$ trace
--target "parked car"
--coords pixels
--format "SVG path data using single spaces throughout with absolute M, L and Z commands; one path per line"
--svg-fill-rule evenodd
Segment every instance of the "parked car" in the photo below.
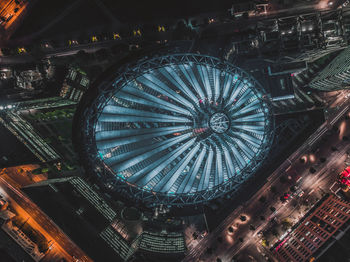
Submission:
M 6 20 L 6 22 L 8 22 L 13 18 L 13 14 L 12 14 L 8 16 Z

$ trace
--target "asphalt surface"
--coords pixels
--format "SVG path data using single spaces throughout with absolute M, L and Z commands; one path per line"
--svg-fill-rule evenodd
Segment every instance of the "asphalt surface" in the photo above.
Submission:
M 297 201 L 304 201 L 305 195 L 312 201 L 316 201 L 324 192 L 328 192 L 335 181 L 338 174 L 344 167 L 346 152 L 350 149 L 349 142 L 342 139 L 344 135 L 349 135 L 349 131 L 350 121 L 342 118 L 345 114 L 349 114 L 349 104 L 347 98 L 344 98 L 343 104 L 334 115 L 327 120 L 311 137 L 268 178 L 268 182 L 248 201 L 232 212 L 215 230 L 199 241 L 197 245 L 188 251 L 187 255 L 183 261 L 189 262 L 198 261 L 212 261 L 219 257 L 224 261 L 231 261 L 232 257 L 238 254 L 242 251 L 249 254 L 255 254 L 258 258 L 252 258 L 258 261 L 262 261 L 264 255 L 273 259 L 268 250 L 263 250 L 261 243 L 261 239 L 256 235 L 260 231 L 264 231 L 271 220 L 275 217 L 277 220 L 287 216 L 287 213 L 295 206 L 295 201 L 291 201 L 284 203 L 279 199 L 285 193 L 290 193 L 290 186 L 295 185 L 299 177 L 301 178 L 297 185 L 305 192 L 303 198 Z M 207 248 L 211 247 L 215 249 L 212 255 L 206 253 Z M 339 126 L 339 133 L 336 131 L 330 135 L 333 126 Z M 231 236 L 227 230 L 230 226 L 234 226 L 234 232 Z M 271 186 L 275 186 L 278 189 L 276 194 L 271 193 Z M 304 156 L 308 157 L 306 163 L 301 163 L 300 158 Z M 280 176 L 284 176 L 288 179 L 285 183 L 281 183 Z M 270 208 L 272 206 L 276 208 L 276 212 L 272 216 Z M 263 203 L 259 200 L 263 195 L 267 200 Z M 246 218 L 246 222 L 239 219 L 243 214 Z M 322 163 L 319 157 L 325 157 L 326 161 Z M 314 173 L 310 172 L 311 165 L 315 169 Z M 267 220 L 261 221 L 260 216 L 264 216 Z M 222 244 L 218 240 L 219 236 L 223 239 Z M 252 224 L 255 230 L 249 229 Z M 320 141 L 325 136 L 327 140 Z M 239 241 L 239 237 L 243 239 L 243 242 Z M 257 249 L 260 245 L 260 251 Z
M 59 229 L 57 225 L 40 210 L 29 198 L 20 191 L 6 181 L 5 181 L 3 177 L 0 177 L 0 186 L 1 194 L 6 195 L 10 202 L 16 209 L 20 208 L 24 210 L 26 214 L 28 214 L 33 222 L 43 229 L 48 235 L 45 234 L 47 238 L 50 237 L 53 241 L 53 246 L 59 251 L 60 255 L 65 257 L 67 261 L 76 261 L 87 262 L 92 260 L 88 258 L 82 250 L 77 246 Z M 47 261 L 55 261 L 51 259 L 51 255 L 50 251 L 47 255 Z M 53 251 L 52 256 L 58 256 Z

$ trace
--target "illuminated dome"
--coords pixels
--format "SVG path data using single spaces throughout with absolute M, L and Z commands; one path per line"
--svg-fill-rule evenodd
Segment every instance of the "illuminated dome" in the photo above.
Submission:
M 94 100 L 93 113 L 88 114 L 86 126 L 92 149 L 90 157 L 100 167 L 96 169 L 107 188 L 117 189 L 128 187 L 132 196 L 144 201 L 148 192 L 150 201 L 171 204 L 189 204 L 212 199 L 229 191 L 235 189 L 255 171 L 267 154 L 272 140 L 272 124 L 270 108 L 263 90 L 253 78 L 241 69 L 212 57 L 192 54 L 180 54 L 159 57 L 128 65 L 114 74 L 111 81 L 103 84 L 101 94 Z M 105 170 L 104 175 L 100 174 L 101 168 Z

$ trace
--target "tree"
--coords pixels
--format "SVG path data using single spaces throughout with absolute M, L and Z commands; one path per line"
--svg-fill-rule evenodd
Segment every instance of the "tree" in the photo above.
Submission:
M 311 172 L 309 173 L 313 173 L 312 174 L 316 172 L 316 169 L 314 167 L 310 167 L 309 171 Z
M 246 216 L 242 215 L 240 216 L 240 220 L 244 222 L 245 220 L 246 222 Z
M 275 186 L 271 186 L 270 191 L 271 189 L 271 192 L 275 194 L 277 192 L 277 188 Z
M 50 169 L 46 167 L 41 169 L 41 173 L 47 173 L 49 170 Z
M 234 232 L 233 227 L 231 225 L 228 229 L 229 232 L 232 233 Z
M 279 234 L 276 228 L 273 228 L 271 231 L 272 235 L 274 235 L 276 237 L 280 236 L 279 235 Z
M 284 229 L 285 230 L 286 230 L 292 227 L 292 224 L 287 218 L 282 221 L 282 226 Z
M 282 183 L 286 183 L 287 181 L 287 179 L 284 175 L 280 177 L 280 182 Z
M 262 196 L 259 198 L 259 200 L 262 204 L 263 203 L 266 201 L 266 197 Z

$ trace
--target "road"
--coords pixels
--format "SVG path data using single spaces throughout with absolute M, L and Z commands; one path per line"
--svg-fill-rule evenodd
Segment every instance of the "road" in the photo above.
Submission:
M 93 53 L 100 49 L 109 47 L 119 43 L 128 43 L 127 38 L 123 40 L 110 40 L 106 41 L 94 42 L 86 44 L 81 44 L 68 47 L 62 47 L 48 50 L 44 50 L 45 55 L 43 56 L 46 58 L 57 57 L 68 56 L 73 55 L 77 53 L 81 50 L 83 50 L 88 53 Z M 0 56 L 0 65 L 9 65 L 27 63 L 37 61 L 37 59 L 30 54 L 26 53 L 25 54 L 21 54 L 9 56 Z
M 0 45 L 4 44 L 7 40 L 15 31 L 22 22 L 24 18 L 30 9 L 34 5 L 37 0 L 33 0 L 29 1 L 18 0 L 18 5 L 15 0 L 2 0 L 0 4 L 0 17 L 3 17 L 5 21 L 0 22 L 1 23 L 0 28 Z
M 19 4 L 16 4 L 15 0 L 2 0 L 0 4 L 0 17 L 2 17 L 6 20 L 10 18 L 10 20 L 9 21 L 5 21 L 1 24 L 6 30 L 11 27 L 16 20 L 20 17 L 23 11 L 24 11 L 28 4 L 28 2 L 24 3 L 21 0 Z M 18 12 L 13 11 L 17 8 L 18 8 Z
M 86 262 L 93 261 L 87 257 L 85 253 L 68 238 L 59 227 L 38 208 L 30 199 L 19 190 L 6 181 L 3 177 L 0 177 L 0 193 L 6 197 L 14 208 L 22 217 L 26 217 L 30 219 L 29 224 L 34 228 L 39 230 L 48 240 L 52 240 L 53 246 L 57 249 L 55 254 L 53 250 L 52 255 L 57 254 L 57 251 L 66 258 L 67 261 Z M 51 251 L 47 255 L 46 261 L 50 261 Z M 77 259 L 73 259 L 74 256 Z
M 224 261 L 230 261 L 232 257 L 248 247 L 256 249 L 260 245 L 261 239 L 256 235 L 260 230 L 264 230 L 272 219 L 270 208 L 272 205 L 276 210 L 275 216 L 277 220 L 286 217 L 286 212 L 292 209 L 292 205 L 299 205 L 294 200 L 284 204 L 279 198 L 285 193 L 290 192 L 290 186 L 295 185 L 298 178 L 300 176 L 299 186 L 305 193 L 303 194 L 314 200 L 320 197 L 321 192 L 327 192 L 335 180 L 337 175 L 344 167 L 345 153 L 349 148 L 349 142 L 341 140 L 344 135 L 349 135 L 348 121 L 340 119 L 349 112 L 348 98 L 344 98 L 336 112 L 328 118 L 326 122 L 293 154 L 270 176 L 266 184 L 248 201 L 232 212 L 215 230 L 199 241 L 195 247 L 189 250 L 183 262 L 204 261 L 213 261 L 216 257 L 220 257 Z M 329 133 L 333 126 L 339 124 L 339 134 L 335 132 L 330 138 Z M 214 251 L 212 255 L 205 253 L 208 247 L 217 247 Z M 227 228 L 233 225 L 234 231 L 233 235 L 229 235 Z M 288 179 L 283 184 L 280 180 L 281 175 Z M 305 156 L 307 160 L 305 163 L 301 163 L 300 158 Z M 278 190 L 275 194 L 271 192 L 272 185 Z M 328 140 L 321 145 L 318 145 L 321 139 Z M 267 199 L 264 203 L 260 199 L 263 195 Z M 321 164 L 320 157 L 326 157 L 325 161 Z M 222 237 L 224 243 L 219 243 L 218 238 Z M 245 216 L 246 222 L 240 219 L 241 215 Z M 310 172 L 311 167 L 315 168 L 315 173 Z M 249 229 L 252 224 L 255 230 Z M 300 212 L 299 217 L 306 211 Z M 262 222 L 261 215 L 265 218 Z M 245 252 L 251 252 L 251 250 L 245 250 Z M 267 251 L 261 252 L 266 255 Z M 243 242 L 238 240 L 242 238 Z M 304 201 L 303 197 L 300 201 Z
M 226 34 L 233 33 L 236 28 L 245 28 L 248 24 L 254 25 L 258 21 L 265 19 L 273 19 L 291 15 L 299 15 L 307 13 L 312 13 L 330 10 L 328 7 L 324 8 L 320 8 L 314 5 L 306 4 L 308 5 L 297 6 L 286 9 L 274 10 L 268 13 L 250 17 L 249 20 L 234 20 L 236 21 L 228 20 L 223 23 L 215 23 L 210 26 L 219 28 L 215 31 L 221 34 Z M 116 40 L 101 41 L 85 44 L 81 44 L 60 48 L 44 50 L 46 58 L 57 56 L 67 56 L 76 54 L 78 51 L 83 50 L 90 53 L 94 52 L 102 48 L 106 48 L 117 43 L 135 43 L 135 38 L 133 37 Z M 0 64 L 14 64 L 32 62 L 37 59 L 29 54 L 22 54 L 20 55 L 10 56 L 4 57 L 0 57 Z M 162 34 L 161 39 L 172 39 L 172 30 L 170 29 Z M 326 51 L 333 51 L 329 47 Z M 148 33 L 147 37 L 152 37 Z M 72 4 L 80 3 L 77 1 Z M 144 38 L 140 38 L 141 42 Z M 67 10 L 71 9 L 69 6 Z
M 301 176 L 304 179 L 298 185 L 304 192 L 303 197 L 295 197 L 286 204 L 282 203 L 279 198 L 285 192 L 290 192 L 289 186 L 290 186 L 294 183 L 287 183 L 285 187 L 281 187 L 281 183 L 278 181 L 272 185 L 280 187 L 279 194 L 273 195 L 269 192 L 265 192 L 265 196 L 270 194 L 271 200 L 266 203 L 269 205 L 259 213 L 251 209 L 247 212 L 252 218 L 250 222 L 255 225 L 260 225 L 253 231 L 247 232 L 248 240 L 239 247 L 230 247 L 225 254 L 222 254 L 223 261 L 229 261 L 235 253 L 236 254 L 242 251 L 247 254 L 251 253 L 254 248 L 259 247 L 263 249 L 261 245 L 262 239 L 256 234 L 260 231 L 266 231 L 271 226 L 270 224 L 273 217 L 280 223 L 287 218 L 294 224 L 310 209 L 303 209 L 302 204 L 306 198 L 311 199 L 316 202 L 316 200 L 321 198 L 323 192 L 329 192 L 329 189 L 336 179 L 337 175 L 343 170 L 346 151 L 350 149 L 349 144 L 345 142 L 337 149 L 340 151 L 330 152 L 329 148 L 325 150 L 321 150 L 313 156 L 315 160 L 320 157 L 328 154 L 327 162 L 324 165 L 318 164 L 317 169 L 320 170 L 313 174 L 310 173 L 309 169 L 311 165 L 315 166 L 315 162 L 307 164 L 295 163 L 292 165 L 288 172 L 293 172 Z M 271 212 L 268 207 L 269 206 L 274 206 L 277 210 L 275 215 L 271 215 Z M 259 219 L 253 219 L 259 217 L 259 215 L 263 215 L 268 219 L 264 222 L 259 221 Z M 337 141 L 333 136 L 332 143 Z M 264 254 L 269 253 L 269 251 L 265 249 Z M 329 142 L 325 147 L 329 147 Z M 255 259 L 259 259 L 258 255 Z M 270 246 L 274 245 L 272 242 Z
M 32 171 L 36 169 L 40 168 L 40 166 L 36 164 L 29 164 L 27 165 L 21 165 L 21 166 L 2 168 L 4 169 L 0 170 L 0 175 L 2 175 L 5 180 L 6 181 L 13 186 L 17 188 L 21 188 L 29 185 L 35 183 L 47 180 L 49 175 L 45 174 L 33 174 Z

